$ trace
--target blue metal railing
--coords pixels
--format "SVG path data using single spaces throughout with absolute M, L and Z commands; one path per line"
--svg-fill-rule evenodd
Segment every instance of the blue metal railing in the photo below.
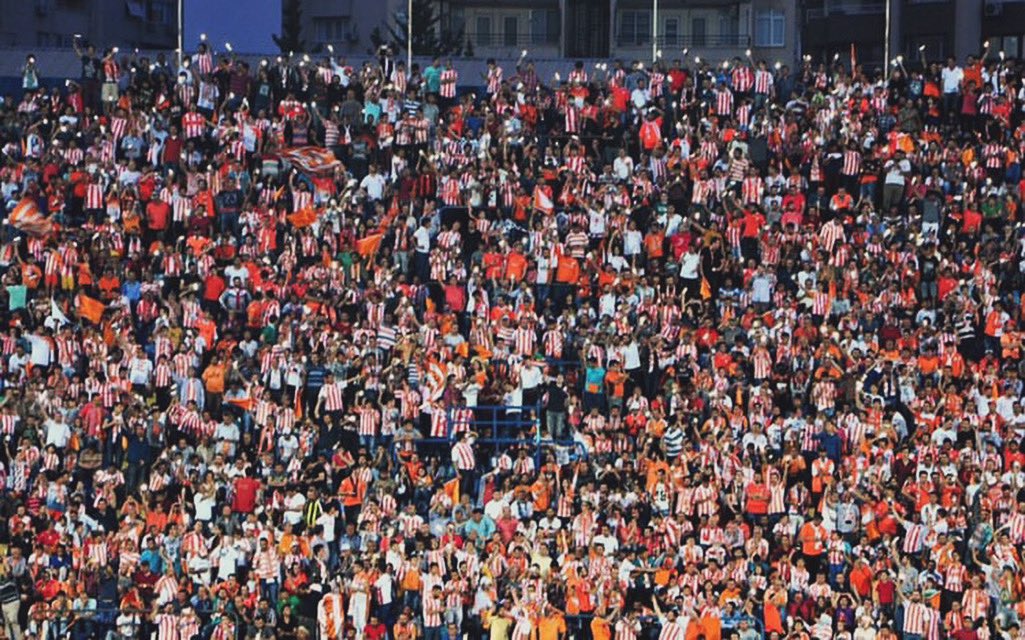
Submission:
M 764 628 L 761 620 L 749 615 L 737 615 L 722 619 L 722 625 L 723 631 L 735 630 L 741 621 L 747 621 L 763 640 L 765 637 Z M 583 629 L 589 626 L 595 614 L 575 614 L 565 616 L 570 637 L 579 637 Z M 638 618 L 642 625 L 650 627 L 661 627 L 657 617 L 651 616 L 642 616 Z
M 575 440 L 558 440 L 542 437 L 541 422 L 542 407 L 540 403 L 534 405 L 481 405 L 473 407 L 459 406 L 446 409 L 447 437 L 437 438 L 421 438 L 416 440 L 415 446 L 430 448 L 450 446 L 458 434 L 470 430 L 477 434 L 477 444 L 480 451 L 496 457 L 505 449 L 516 447 L 533 448 L 535 469 L 540 467 L 543 453 L 549 450 L 564 451 L 570 460 L 588 459 L 588 453 L 583 444 Z M 518 437 L 520 430 L 533 430 L 531 438 Z M 397 459 L 399 442 L 391 445 L 392 456 Z
M 472 407 L 462 406 L 448 408 L 447 413 L 447 434 L 449 438 L 463 431 L 471 430 L 482 436 L 486 436 L 486 429 L 490 426 L 490 438 L 508 437 L 500 434 L 499 427 L 507 427 L 511 431 L 534 428 L 538 438 L 540 438 L 540 419 L 542 407 L 539 403 L 534 405 L 480 405 Z

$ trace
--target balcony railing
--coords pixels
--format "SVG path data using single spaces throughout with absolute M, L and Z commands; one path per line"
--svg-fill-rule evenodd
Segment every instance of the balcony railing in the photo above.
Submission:
M 825 17 L 838 16 L 869 15 L 885 13 L 885 2 L 860 2 L 856 0 L 826 0 L 821 8 L 809 8 L 806 16 L 810 19 L 820 19 Z
M 659 47 L 668 49 L 697 48 L 733 48 L 751 46 L 751 36 L 746 34 L 722 34 L 720 35 L 690 36 L 659 36 L 657 40 Z M 616 46 L 620 47 L 651 46 L 651 36 L 629 36 L 620 34 L 616 39 Z
M 468 32 L 463 35 L 464 41 L 469 40 L 474 47 L 518 47 L 554 45 L 559 44 L 559 34 L 541 34 L 523 33 L 511 34 Z

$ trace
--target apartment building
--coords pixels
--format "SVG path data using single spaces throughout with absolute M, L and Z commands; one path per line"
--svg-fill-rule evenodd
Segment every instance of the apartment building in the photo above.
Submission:
M 103 46 L 110 43 L 144 49 L 175 49 L 177 36 L 177 0 L 0 0 L 0 46 L 35 48 L 70 48 L 75 34 Z

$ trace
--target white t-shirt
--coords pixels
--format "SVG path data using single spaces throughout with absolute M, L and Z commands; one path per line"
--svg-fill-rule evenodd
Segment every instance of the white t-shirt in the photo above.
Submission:
M 887 163 L 886 168 L 885 184 L 890 185 L 905 185 L 905 173 L 911 172 L 911 164 L 906 158 L 898 161 L 894 160 Z
M 963 68 L 959 67 L 950 68 L 946 66 L 942 69 L 941 76 L 944 93 L 957 93 L 964 76 Z
M 633 167 L 634 166 L 632 158 L 628 157 L 617 157 L 613 164 L 613 171 L 616 177 L 620 180 L 627 180 L 632 173 Z
M 383 572 L 374 583 L 374 587 L 375 587 L 379 596 L 379 604 L 386 605 L 391 603 L 392 599 L 393 577 L 389 574 Z
M 60 449 L 65 448 L 72 435 L 70 428 L 65 421 L 46 420 L 46 446 L 53 445 Z
M 680 277 L 684 279 L 693 280 L 699 278 L 700 259 L 700 255 L 696 253 L 684 253 L 680 259 Z
M 627 230 L 623 236 L 623 251 L 624 255 L 629 256 L 640 254 L 643 238 L 642 234 L 637 230 Z
M 238 279 L 245 285 L 249 277 L 249 271 L 243 266 L 238 266 L 230 265 L 225 268 L 225 275 L 229 284 L 232 284 L 236 278 Z
M 386 181 L 382 174 L 369 174 L 361 181 L 360 186 L 365 189 L 369 198 L 373 200 L 379 200 L 383 197 L 383 193 Z
M 25 337 L 31 344 L 30 358 L 33 366 L 46 367 L 51 363 L 52 353 L 51 343 L 44 337 L 33 334 L 30 334 Z
M 197 492 L 194 497 L 194 504 L 196 511 L 196 520 L 209 521 L 213 519 L 213 509 L 216 504 L 215 496 L 205 497 L 202 492 Z
M 129 379 L 132 384 L 137 384 L 144 385 L 149 383 L 150 377 L 154 367 L 151 361 L 146 358 L 133 358 L 130 362 Z
M 420 225 L 414 233 L 413 236 L 416 251 L 422 253 L 430 253 L 430 233 L 428 228 Z

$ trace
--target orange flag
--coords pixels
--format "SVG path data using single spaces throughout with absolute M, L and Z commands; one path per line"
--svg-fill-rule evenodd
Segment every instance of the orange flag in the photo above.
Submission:
M 79 316 L 87 319 L 94 324 L 99 325 L 101 321 L 102 315 L 105 309 L 105 305 L 100 301 L 83 294 L 78 294 L 77 311 Z
M 536 186 L 534 191 L 533 206 L 536 209 L 541 211 L 546 214 L 551 214 L 554 210 L 554 205 L 551 199 L 545 191 L 540 186 Z
M 381 244 L 384 235 L 380 233 L 374 233 L 356 241 L 356 248 L 358 253 L 364 258 L 371 257 L 376 254 Z
M 444 492 L 451 498 L 454 504 L 458 504 L 460 495 L 459 478 L 454 478 L 444 483 L 443 488 Z
M 286 216 L 290 223 L 297 228 L 302 228 L 310 226 L 317 221 L 317 212 L 311 207 L 307 207 L 293 214 Z
M 712 292 L 711 288 L 710 283 L 707 278 L 702 277 L 700 285 L 700 295 L 703 300 L 709 300 L 712 296 Z

